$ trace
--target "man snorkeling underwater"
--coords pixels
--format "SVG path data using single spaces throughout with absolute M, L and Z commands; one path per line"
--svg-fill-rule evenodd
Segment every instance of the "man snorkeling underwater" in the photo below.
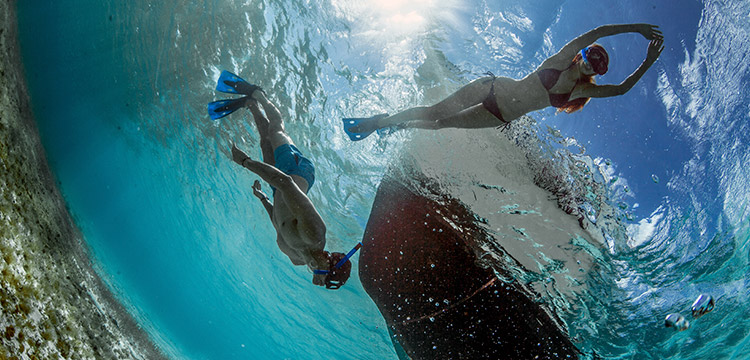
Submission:
M 256 161 L 234 145 L 231 150 L 232 160 L 243 167 L 258 175 L 273 188 L 273 201 L 262 192 L 258 180 L 253 186 L 253 193 L 263 204 L 277 233 L 277 243 L 282 252 L 287 255 L 294 265 L 307 265 L 313 272 L 313 283 L 331 289 L 337 289 L 345 284 L 349 277 L 352 265 L 349 259 L 362 244 L 359 244 L 347 254 L 325 251 L 326 239 L 326 225 L 307 195 L 315 180 L 315 171 L 312 162 L 302 154 L 285 131 L 280 111 L 267 97 L 260 87 L 248 83 L 232 73 L 224 71 L 221 76 L 217 85 L 217 90 L 225 92 L 246 95 L 241 98 L 211 102 L 208 107 L 211 119 L 217 119 L 246 106 L 252 114 L 259 132 L 263 161 Z

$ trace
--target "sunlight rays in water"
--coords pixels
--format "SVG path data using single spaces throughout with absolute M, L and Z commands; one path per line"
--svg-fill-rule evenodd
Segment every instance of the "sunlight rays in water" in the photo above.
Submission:
M 435 10 L 436 0 L 418 0 L 414 1 L 398 0 L 374 0 L 369 2 L 369 6 L 377 13 L 379 13 L 381 20 L 387 28 L 398 33 L 414 33 L 424 29 L 428 21 L 426 17 Z
M 361 37 L 363 41 L 372 45 L 373 41 L 394 44 L 410 42 L 441 27 L 448 25 L 457 25 L 458 17 L 454 15 L 459 5 L 457 0 L 370 0 L 362 1 L 340 0 L 334 0 L 333 4 L 337 11 L 337 15 L 348 20 L 351 25 L 352 34 L 357 37 Z
M 426 49 L 431 47 L 430 42 L 439 39 L 447 34 L 451 28 L 459 28 L 466 24 L 462 24 L 463 2 L 456 0 L 332 0 L 335 16 L 345 22 L 348 28 L 344 36 L 348 38 L 349 47 L 347 50 L 353 61 L 360 62 L 365 59 L 364 67 L 365 77 L 372 80 L 364 82 L 365 91 L 375 96 L 367 96 L 361 100 L 366 103 L 372 98 L 378 101 L 363 106 L 373 108 L 373 112 L 389 112 L 413 104 L 420 103 L 421 94 L 414 86 L 413 80 L 419 67 L 423 65 L 427 56 Z M 366 59 L 379 59 L 370 62 Z

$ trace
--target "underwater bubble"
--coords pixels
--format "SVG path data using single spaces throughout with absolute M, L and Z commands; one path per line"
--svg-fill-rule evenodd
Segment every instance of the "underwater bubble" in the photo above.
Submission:
M 674 327 L 678 331 L 683 331 L 689 329 L 690 325 L 689 321 L 682 316 L 681 314 L 677 313 L 672 313 L 667 316 L 665 320 L 665 327 Z
M 654 183 L 659 183 L 660 180 L 658 176 L 654 174 L 653 175 L 652 173 L 651 178 Z
M 701 294 L 694 302 L 691 308 L 693 317 L 698 318 L 712 311 L 714 308 L 715 303 L 713 297 L 710 295 L 705 294 Z

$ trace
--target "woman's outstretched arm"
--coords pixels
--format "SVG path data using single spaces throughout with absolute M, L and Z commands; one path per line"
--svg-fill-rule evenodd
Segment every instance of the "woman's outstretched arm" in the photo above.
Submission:
M 663 39 L 651 40 L 649 44 L 646 58 L 638 68 L 619 85 L 600 85 L 590 84 L 578 86 L 571 95 L 571 99 L 583 97 L 594 97 L 598 98 L 622 95 L 628 92 L 641 78 L 659 57 L 663 49 Z
M 639 33 L 644 36 L 647 40 L 659 40 L 663 39 L 663 35 L 656 25 L 641 23 L 643 24 L 620 24 L 602 25 L 583 34 L 574 39 L 567 44 L 556 54 L 549 58 L 546 62 L 550 61 L 555 62 L 561 62 L 567 65 L 579 51 L 589 45 L 595 42 L 599 39 L 605 37 L 623 33 Z

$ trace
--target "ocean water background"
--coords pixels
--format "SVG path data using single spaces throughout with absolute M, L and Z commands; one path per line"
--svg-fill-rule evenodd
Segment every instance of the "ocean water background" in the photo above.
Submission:
M 549 125 L 599 163 L 606 164 L 614 201 L 621 206 L 629 231 L 609 257 L 618 281 L 590 292 L 605 295 L 599 304 L 585 304 L 569 324 L 580 348 L 607 358 L 688 359 L 750 357 L 748 310 L 748 259 L 750 255 L 748 217 L 748 125 L 750 97 L 747 93 L 750 1 L 639 1 L 590 4 L 584 1 L 325 1 L 114 2 L 83 0 L 70 4 L 30 0 L 18 3 L 21 44 L 34 110 L 48 158 L 70 209 L 94 255 L 98 271 L 160 347 L 173 358 L 200 359 L 265 358 L 395 358 L 384 322 L 360 285 L 355 271 L 346 287 L 334 292 L 311 286 L 309 271 L 291 265 L 275 245 L 273 228 L 249 189 L 255 177 L 237 168 L 226 156 L 232 141 L 259 157 L 258 139 L 249 114 L 234 114 L 218 123 L 208 120 L 204 105 L 218 96 L 213 90 L 219 72 L 225 68 L 263 86 L 284 113 L 288 132 L 316 165 L 318 181 L 309 194 L 329 226 L 328 250 L 345 251 L 360 240 L 379 179 L 405 139 L 420 132 L 351 144 L 340 129 L 340 117 L 395 111 L 422 103 L 428 89 L 439 86 L 455 88 L 489 70 L 500 76 L 522 77 L 575 36 L 603 23 L 647 22 L 659 25 L 665 34 L 666 50 L 637 86 L 623 97 L 593 100 L 581 113 L 557 115 L 550 109 L 531 114 L 544 132 Z M 645 55 L 647 42 L 635 33 L 600 39 L 611 55 L 610 71 L 599 82 L 618 83 L 637 67 Z M 700 292 L 712 294 L 718 307 L 679 334 L 663 327 L 663 318 L 672 311 L 688 315 L 690 305 Z M 451 79 L 430 77 L 427 65 L 453 69 Z

